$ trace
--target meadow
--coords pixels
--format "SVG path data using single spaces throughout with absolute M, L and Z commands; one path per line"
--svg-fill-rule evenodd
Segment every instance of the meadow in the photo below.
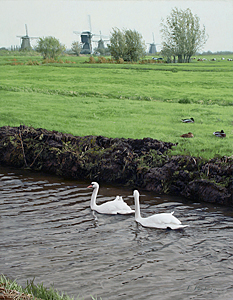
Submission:
M 212 61 L 210 55 L 205 62 L 194 60 L 188 64 L 142 63 L 132 64 L 88 63 L 89 57 L 61 57 L 59 63 L 42 63 L 42 57 L 14 56 L 0 56 L 0 105 L 1 111 L 0 126 L 18 126 L 22 124 L 30 126 L 69 133 L 80 136 L 89 135 L 101 135 L 109 137 L 140 138 L 149 137 L 163 141 L 177 143 L 171 154 L 179 154 L 197 156 L 209 159 L 218 156 L 231 156 L 233 147 L 233 61 L 221 60 L 221 56 L 215 56 L 217 61 Z M 216 138 L 212 132 L 223 129 L 226 134 L 226 138 Z M 195 122 L 190 124 L 183 124 L 180 119 L 194 117 Z M 184 139 L 179 136 L 190 131 L 194 134 L 194 138 Z

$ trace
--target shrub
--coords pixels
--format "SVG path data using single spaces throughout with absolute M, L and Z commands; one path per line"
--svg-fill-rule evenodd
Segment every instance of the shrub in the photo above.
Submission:
M 99 57 L 98 58 L 98 63 L 107 63 L 108 62 L 106 58 L 102 56 L 101 56 Z
M 190 104 L 192 101 L 191 100 L 187 98 L 182 98 L 184 99 L 180 99 L 178 102 L 178 103 L 185 104 Z
M 119 58 L 118 60 L 117 58 L 117 63 L 119 64 L 123 64 L 124 63 L 124 59 L 123 58 Z
M 28 65 L 39 65 L 41 64 L 37 61 L 34 61 L 30 60 L 25 64 Z
M 96 62 L 93 56 L 89 57 L 89 63 L 96 63 Z
M 65 45 L 62 45 L 59 41 L 59 40 L 54 37 L 49 36 L 51 37 L 39 38 L 39 39 L 37 43 L 36 50 L 37 51 L 42 54 L 44 59 L 50 59 L 50 58 L 54 59 L 58 57 L 65 49 Z

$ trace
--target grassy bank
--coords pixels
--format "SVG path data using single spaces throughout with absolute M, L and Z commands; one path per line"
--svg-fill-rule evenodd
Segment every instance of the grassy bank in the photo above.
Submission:
M 196 60 L 189 64 L 87 64 L 88 58 L 80 57 L 62 58 L 64 63 L 42 64 L 42 57 L 8 57 L 2 56 L 0 60 L 0 93 L 1 113 L 0 126 L 18 126 L 22 124 L 70 133 L 81 136 L 86 135 L 101 135 L 109 137 L 141 138 L 148 137 L 179 144 L 172 154 L 185 154 L 207 158 L 217 156 L 232 155 L 233 143 L 233 90 L 232 85 L 233 73 L 232 62 L 217 57 L 216 61 L 209 60 L 200 62 Z M 213 135 L 214 131 L 223 129 L 228 136 L 222 140 Z M 192 124 L 183 124 L 180 119 L 192 116 L 196 121 Z M 190 131 L 195 135 L 193 139 L 184 139 L 179 136 Z M 26 64 L 32 59 L 38 61 L 39 65 L 30 65 Z
M 78 300 L 81 298 L 77 297 L 71 297 L 66 294 L 62 293 L 58 291 L 53 287 L 48 288 L 43 285 L 43 283 L 38 285 L 34 284 L 34 281 L 27 282 L 26 286 L 25 288 L 18 284 L 16 280 L 11 280 L 7 278 L 3 275 L 1 275 L 0 278 L 0 293 L 1 299 L 15 300 L 16 299 L 30 300 L 35 298 L 45 300 Z M 95 300 L 95 299 L 97 300 L 98 299 L 91 296 L 90 295 L 90 299 Z

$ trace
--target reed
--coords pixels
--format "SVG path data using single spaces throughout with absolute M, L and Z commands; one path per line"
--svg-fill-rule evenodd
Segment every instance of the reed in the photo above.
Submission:
M 11 280 L 7 278 L 3 275 L 1 275 L 0 278 L 0 286 L 4 287 L 4 292 L 9 294 L 5 295 L 6 299 L 29 299 L 27 300 L 33 299 L 54 300 L 75 300 L 73 299 L 79 300 L 80 298 L 78 297 L 76 298 L 68 296 L 67 294 L 61 293 L 58 291 L 52 286 L 48 288 L 43 285 L 43 283 L 39 284 L 38 285 L 34 284 L 34 280 L 27 282 L 27 284 L 25 288 L 18 284 L 16 280 Z M 91 296 L 90 296 L 92 300 L 98 300 L 92 296 Z M 15 295 L 15 291 L 20 293 Z

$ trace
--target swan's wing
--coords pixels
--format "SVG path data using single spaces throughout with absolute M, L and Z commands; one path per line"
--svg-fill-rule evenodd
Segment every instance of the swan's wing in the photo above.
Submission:
M 114 200 L 106 202 L 102 204 L 97 206 L 96 211 L 103 214 L 129 214 L 134 213 L 134 209 L 133 211 L 123 200 L 122 197 L 116 196 L 116 197 Z
M 102 204 L 97 206 L 96 211 L 103 214 L 127 214 L 135 212 L 123 201 L 121 201 L 114 199 L 116 200 L 106 202 Z
M 114 201 L 110 201 L 112 202 L 112 206 L 116 209 L 119 214 L 128 214 L 136 212 L 129 207 L 127 203 L 123 200 L 122 196 L 117 196 L 115 200 Z
M 141 218 L 140 222 L 143 226 L 148 227 L 164 229 L 168 228 L 175 229 L 179 229 L 189 226 L 187 225 L 182 225 L 180 221 L 170 213 L 160 213 L 162 214 L 157 214 L 150 216 L 146 218 Z
M 129 207 L 128 209 L 120 210 L 117 211 L 118 214 L 132 214 L 136 212 Z
M 134 209 L 133 211 L 130 206 L 125 202 L 123 200 L 123 199 L 114 204 L 117 206 L 115 206 L 119 214 L 123 214 L 134 213 Z
M 107 214 L 117 214 L 117 212 L 115 208 L 114 204 L 113 202 L 115 201 L 108 201 L 110 202 L 106 202 L 97 206 L 96 210 L 98 213 Z
M 173 216 L 173 212 L 171 213 L 166 213 L 156 214 L 150 217 L 156 222 L 154 223 L 169 224 L 173 224 L 180 225 L 181 223 L 177 218 Z

